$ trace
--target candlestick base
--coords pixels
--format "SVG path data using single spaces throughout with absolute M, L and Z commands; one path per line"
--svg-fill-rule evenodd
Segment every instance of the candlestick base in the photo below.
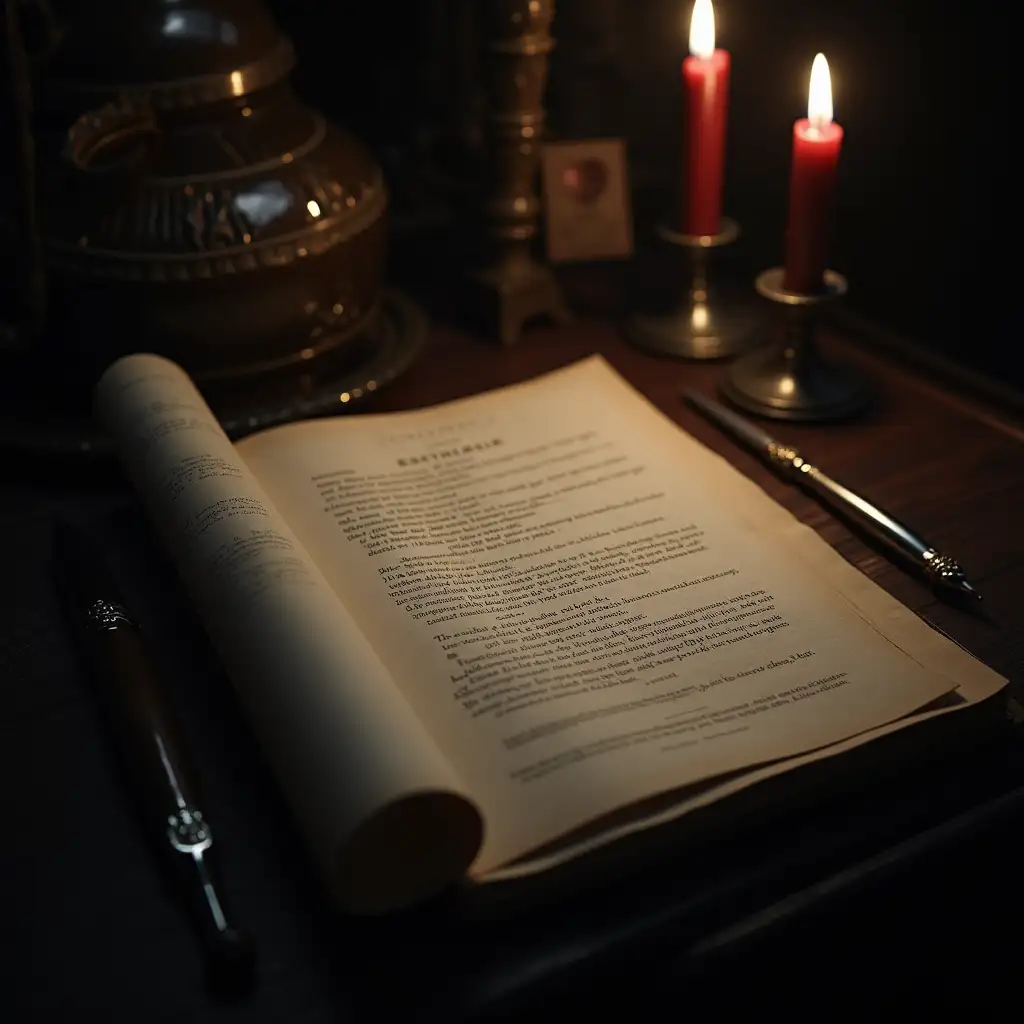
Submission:
M 509 347 L 518 342 L 528 321 L 544 318 L 558 325 L 570 323 L 573 317 L 563 297 L 561 288 L 550 267 L 535 261 L 526 250 L 517 248 L 495 263 L 470 275 L 471 289 L 482 327 L 489 337 L 495 337 L 502 346 Z
M 783 308 L 785 315 L 781 336 L 733 363 L 721 384 L 721 392 L 733 403 L 746 411 L 769 418 L 809 422 L 833 420 L 851 416 L 861 411 L 870 401 L 871 391 L 865 380 L 853 370 L 825 359 L 820 352 L 815 339 L 818 316 L 824 306 L 841 298 L 847 291 L 846 278 L 834 271 L 825 271 L 823 291 L 812 294 L 793 293 L 782 288 L 783 269 L 775 268 L 764 272 L 756 279 L 755 286 L 758 293 Z
M 734 242 L 740 234 L 738 223 L 723 217 L 718 234 L 711 235 L 691 235 L 679 233 L 663 226 L 656 231 L 661 239 L 687 255 L 687 262 L 682 291 L 669 311 L 635 313 L 625 324 L 626 337 L 637 347 L 661 355 L 697 360 L 724 359 L 745 350 L 752 341 L 757 320 L 754 312 L 741 296 L 732 295 L 712 280 L 711 268 L 713 252 Z

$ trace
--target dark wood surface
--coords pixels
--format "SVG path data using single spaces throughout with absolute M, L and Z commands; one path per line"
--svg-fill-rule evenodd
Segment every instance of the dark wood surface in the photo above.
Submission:
M 916 813 L 913 798 L 887 812 L 875 796 L 821 813 L 812 824 L 789 824 L 797 838 L 766 835 L 758 848 L 723 853 L 714 865 L 677 862 L 650 879 L 648 895 L 606 893 L 516 928 L 466 929 L 437 906 L 396 922 L 344 922 L 330 909 L 279 796 L 170 569 L 152 541 L 132 496 L 113 487 L 71 490 L 60 480 L 30 486 L 8 477 L 0 494 L 0 531 L 6 600 L 0 638 L 0 819 L 5 833 L 0 852 L 0 1020 L 26 1021 L 120 1020 L 307 1024 L 387 1018 L 392 997 L 403 992 L 413 1007 L 402 1019 L 425 1019 L 446 1003 L 427 1000 L 427 987 L 447 970 L 448 991 L 474 975 L 480 1004 L 496 1004 L 539 963 L 567 964 L 590 937 L 611 935 L 595 908 L 654 907 L 635 930 L 657 935 L 669 986 L 716 943 L 707 934 L 766 906 L 794 906 L 795 893 L 822 892 L 821 877 L 841 878 L 857 862 L 871 878 L 909 844 L 935 845 L 943 828 L 983 845 L 941 860 L 941 873 L 916 858 L 910 875 L 877 895 L 870 910 L 851 906 L 825 920 L 774 977 L 778 985 L 804 987 L 814 947 L 833 949 L 857 913 L 882 961 L 930 938 L 928 957 L 984 947 L 970 908 L 1006 909 L 1018 869 L 1003 817 L 1019 826 L 1024 771 L 1012 753 L 952 767 L 940 806 Z M 835 476 L 873 498 L 959 559 L 985 597 L 986 618 L 950 607 L 799 491 L 778 482 L 765 468 L 681 404 L 677 393 L 684 384 L 712 394 L 723 367 L 658 360 L 631 349 L 603 322 L 580 321 L 568 329 L 532 331 L 515 349 L 499 350 L 454 329 L 438 328 L 419 366 L 365 408 L 382 411 L 429 404 L 522 379 L 597 351 L 682 426 L 745 472 L 890 592 L 998 670 L 1017 681 L 1024 661 L 1024 612 L 1019 592 L 1024 564 L 1024 424 L 851 342 L 829 339 L 828 350 L 861 366 L 878 389 L 878 403 L 868 415 L 844 425 L 769 427 Z M 249 1002 L 221 1007 L 205 996 L 194 942 L 133 824 L 95 707 L 63 632 L 45 568 L 53 519 L 58 513 L 91 524 L 103 534 L 141 619 L 178 684 L 173 698 L 187 722 L 213 822 L 227 858 L 229 894 L 261 950 L 261 983 Z M 817 859 L 762 883 L 750 864 L 794 862 L 793 841 L 803 850 L 821 846 Z M 577 1007 L 614 975 L 605 958 L 599 970 L 567 984 Z M 857 987 L 869 1004 L 879 1004 L 870 951 L 858 948 Z M 972 961 L 941 968 L 969 984 L 992 971 L 989 946 Z M 479 965 L 515 954 L 519 980 L 497 983 Z M 636 1008 L 653 981 L 632 973 L 626 1004 Z M 714 914 L 694 917 L 692 907 L 721 890 Z M 619 929 L 620 960 L 637 960 L 632 938 Z M 827 837 L 844 829 L 862 837 L 838 846 Z M 750 883 L 728 889 L 732 862 Z M 902 935 L 896 952 L 882 943 L 890 931 Z M 715 998 L 732 998 L 742 986 L 724 986 Z M 665 916 L 673 899 L 692 910 Z M 752 987 L 750 962 L 737 968 Z M 1003 949 L 1021 949 L 1015 933 Z

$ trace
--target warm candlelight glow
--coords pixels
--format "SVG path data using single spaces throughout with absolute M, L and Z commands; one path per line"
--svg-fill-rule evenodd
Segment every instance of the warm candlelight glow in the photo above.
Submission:
M 814 59 L 811 72 L 808 102 L 808 118 L 811 129 L 820 132 L 833 122 L 833 103 L 829 68 L 826 58 L 822 53 L 818 53 Z
M 715 50 L 715 23 L 714 12 L 711 0 L 696 0 L 691 17 L 689 35 L 689 51 L 695 57 L 702 60 L 710 60 Z

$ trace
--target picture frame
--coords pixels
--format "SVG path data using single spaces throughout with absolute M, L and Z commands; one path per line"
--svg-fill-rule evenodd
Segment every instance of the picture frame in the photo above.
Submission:
M 544 146 L 541 158 L 547 257 L 552 262 L 575 262 L 630 258 L 633 253 L 633 226 L 625 141 L 619 137 L 551 143 Z

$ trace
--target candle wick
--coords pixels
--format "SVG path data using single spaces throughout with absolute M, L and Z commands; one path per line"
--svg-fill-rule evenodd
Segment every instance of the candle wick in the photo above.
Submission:
M 807 136 L 815 139 L 819 139 L 823 137 L 825 129 L 829 123 L 828 119 L 817 116 L 807 118 L 809 122 Z

